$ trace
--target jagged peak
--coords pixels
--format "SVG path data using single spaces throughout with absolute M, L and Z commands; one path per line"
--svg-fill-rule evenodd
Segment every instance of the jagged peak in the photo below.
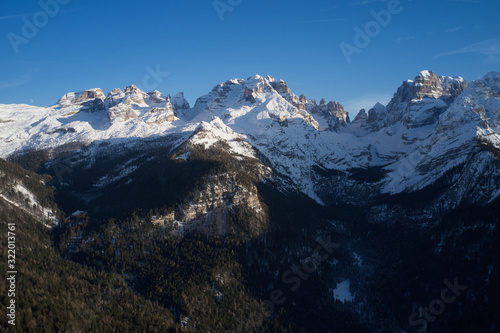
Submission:
M 268 75 L 265 77 L 258 74 L 255 74 L 255 75 L 248 77 L 246 81 L 255 81 L 262 82 L 266 81 L 271 82 L 275 82 L 276 80 L 276 79 L 269 75 Z M 281 79 L 280 81 L 282 81 Z
M 120 88 L 116 88 L 112 90 L 108 93 L 107 97 L 108 96 L 109 97 L 110 96 L 122 93 L 122 90 Z
M 57 103 L 62 105 L 64 104 L 68 104 L 77 103 L 81 101 L 93 99 L 101 99 L 101 100 L 105 99 L 105 96 L 101 88 L 93 88 L 78 92 L 71 92 L 66 94 L 59 99 Z
M 428 70 L 422 70 L 417 77 L 419 76 L 426 77 L 431 77 L 437 75 L 433 72 Z
M 490 72 L 482 78 L 476 81 L 485 83 L 485 84 L 493 87 L 496 89 L 500 89 L 500 72 L 496 72 L 492 71 L 493 72 Z
M 353 123 L 364 122 L 366 122 L 367 117 L 367 113 L 365 109 L 363 108 L 362 108 L 355 117 L 353 121 Z
M 162 93 L 157 90 L 155 90 L 151 92 L 148 92 L 148 95 L 161 96 L 162 96 Z
M 494 81 L 500 80 L 500 72 L 494 71 L 492 71 L 488 73 L 481 79 L 484 80 L 496 80 Z
M 175 112 L 177 116 L 179 113 L 183 113 L 189 109 L 190 109 L 190 105 L 188 101 L 186 100 L 184 96 L 184 92 L 179 92 L 172 97 L 171 98 L 171 102 L 173 106 L 174 112 Z
M 382 110 L 383 110 L 387 107 L 385 106 L 379 102 L 378 102 L 370 109 L 373 109 L 377 111 Z
M 133 84 L 131 85 L 130 85 L 126 87 L 125 87 L 124 91 L 125 93 L 130 92 L 142 92 L 138 87 Z

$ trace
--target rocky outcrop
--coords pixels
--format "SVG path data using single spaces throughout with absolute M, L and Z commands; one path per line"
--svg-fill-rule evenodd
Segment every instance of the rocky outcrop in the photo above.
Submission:
M 133 110 L 129 104 L 124 103 L 120 103 L 115 106 L 111 107 L 108 112 L 108 118 L 110 123 L 112 123 L 116 120 L 127 121 L 127 120 L 137 118 L 139 114 L 134 110 Z
M 293 94 L 292 93 L 288 86 L 288 85 L 285 81 L 281 80 L 279 81 L 275 81 L 270 83 L 273 88 L 281 95 L 283 96 L 288 94 L 289 95 Z
M 110 122 L 117 120 L 125 121 L 139 117 L 144 117 L 146 124 L 160 124 L 164 122 L 171 122 L 175 118 L 172 104 L 169 96 L 165 96 L 160 92 L 156 90 L 152 92 L 145 93 L 134 85 L 130 85 L 123 90 L 119 89 L 112 90 L 106 97 L 106 105 L 109 109 L 108 116 Z M 151 107 L 148 111 L 144 112 L 143 108 Z
M 380 128 L 380 119 L 383 119 L 385 115 L 385 106 L 379 103 L 377 103 L 374 107 L 370 109 L 367 114 L 365 109 L 360 110 L 360 111 L 353 121 L 352 124 L 357 127 L 361 128 L 369 132 L 377 132 Z
M 421 127 L 436 123 L 439 117 L 467 87 L 467 83 L 464 79 L 457 77 L 437 76 L 434 72 L 428 71 L 423 71 L 412 80 L 404 81 L 386 107 L 378 103 L 366 113 L 365 111 L 357 116 L 354 122 L 355 127 L 361 128 L 369 132 L 376 132 L 382 128 L 402 123 L 408 128 L 412 128 Z
M 250 102 L 250 103 L 254 104 L 256 101 L 254 94 L 254 91 L 250 89 L 247 87 L 245 87 L 244 96 L 246 101 Z
M 355 124 L 362 123 L 366 123 L 366 122 L 368 118 L 367 114 L 365 109 L 361 109 L 354 119 L 352 123 Z
M 104 94 L 101 89 L 93 89 L 89 90 L 86 90 L 79 95 L 73 102 L 74 103 L 76 103 L 92 99 L 98 99 L 102 100 L 105 98 Z
M 149 95 L 148 94 L 143 92 L 134 85 L 133 85 L 126 87 L 124 90 L 126 97 L 125 103 L 130 105 L 131 104 L 135 103 L 136 104 L 142 104 L 145 102 L 144 99 L 149 97 Z
M 174 224 L 182 225 L 184 229 L 205 230 L 210 233 L 215 233 L 223 235 L 229 232 L 234 226 L 230 225 L 227 216 L 241 207 L 248 209 L 253 212 L 254 217 L 254 225 L 250 226 L 253 230 L 249 232 L 255 236 L 262 233 L 266 228 L 267 215 L 258 195 L 258 191 L 255 185 L 245 185 L 240 183 L 236 174 L 220 174 L 209 176 L 201 190 L 196 193 L 190 204 L 183 207 L 179 207 L 170 217 Z
M 340 126 L 344 126 L 348 123 L 351 123 L 347 112 L 340 103 L 333 101 L 327 103 L 325 99 L 322 99 L 319 105 L 315 105 L 310 111 L 313 116 L 317 116 L 321 117 L 326 120 L 327 128 L 332 131 L 339 131 Z
M 309 111 L 316 106 L 316 101 L 308 100 L 306 96 L 303 94 L 299 96 L 295 95 L 290 89 L 285 81 L 281 80 L 279 81 L 274 81 L 270 83 L 274 90 L 282 96 L 282 97 L 299 110 L 304 111 Z
M 410 89 L 409 90 L 411 100 L 421 100 L 426 97 L 433 98 L 440 98 L 443 94 L 443 88 L 441 79 L 433 72 L 426 71 L 422 71 L 419 75 L 414 78 L 413 84 L 409 85 Z
M 166 100 L 166 105 L 164 108 L 154 107 L 147 112 L 145 116 L 145 120 L 147 124 L 160 124 L 166 122 L 171 122 L 175 120 L 175 116 L 173 108 L 169 96 Z
M 278 81 L 269 82 L 272 88 L 291 104 L 300 111 L 306 112 L 302 113 L 307 122 L 313 125 L 313 127 L 318 128 L 318 126 L 314 126 L 317 122 L 314 117 L 317 116 L 323 117 L 324 122 L 326 126 L 319 125 L 320 128 L 325 126 L 327 130 L 337 131 L 341 125 L 342 126 L 350 122 L 348 114 L 340 103 L 333 101 L 327 103 L 325 99 L 321 100 L 320 105 L 317 105 L 315 101 L 306 99 L 308 98 L 303 94 L 299 96 L 295 95 L 290 89 L 285 81 L 282 80 Z
M 190 106 L 189 102 L 185 99 L 184 94 L 183 92 L 179 92 L 171 98 L 172 107 L 174 112 L 176 116 L 185 114 L 190 108 Z
M 115 88 L 117 89 L 114 89 L 110 92 L 108 94 L 105 102 L 107 107 L 110 108 L 120 103 L 125 96 L 125 94 L 119 88 Z
M 160 104 L 166 101 L 167 100 L 163 97 L 162 93 L 156 90 L 155 90 L 152 92 L 147 93 L 148 97 L 148 104 Z
M 439 116 L 463 91 L 467 87 L 467 83 L 462 77 L 453 77 L 437 76 L 434 72 L 426 71 L 422 71 L 413 81 L 409 80 L 404 82 L 387 106 L 386 111 L 386 118 L 382 120 L 380 127 L 389 126 L 401 122 L 407 127 L 422 127 L 436 122 Z
M 86 90 L 82 92 L 76 93 L 72 92 L 67 94 L 60 98 L 57 104 L 62 107 L 66 107 L 75 106 L 80 107 L 79 111 L 88 112 L 98 112 L 105 111 L 106 109 L 104 101 L 105 100 L 105 96 L 101 89 L 97 88 L 98 89 L 92 89 Z
M 325 99 L 322 99 L 319 105 L 313 108 L 311 111 L 312 114 L 317 114 L 326 118 L 334 117 L 343 122 L 346 123 L 350 122 L 348 114 L 340 103 L 333 101 L 328 102 L 328 105 Z

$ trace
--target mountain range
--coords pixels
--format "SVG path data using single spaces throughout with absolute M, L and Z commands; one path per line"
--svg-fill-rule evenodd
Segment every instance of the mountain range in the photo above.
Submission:
M 53 242 L 63 258 L 100 270 L 121 274 L 131 290 L 169 309 L 178 324 L 192 331 L 222 330 L 207 318 L 230 306 L 221 301 L 226 293 L 237 293 L 221 281 L 221 275 L 229 278 L 237 270 L 242 277 L 235 283 L 239 301 L 260 304 L 275 287 L 287 285 L 285 277 L 288 268 L 314 251 L 314 240 L 331 234 L 344 245 L 314 277 L 315 284 L 285 295 L 294 301 L 285 304 L 282 313 L 274 313 L 241 331 L 268 330 L 274 325 L 286 331 L 389 331 L 414 330 L 425 324 L 428 330 L 487 328 L 491 333 L 500 329 L 499 316 L 487 313 L 473 320 L 473 309 L 499 309 L 499 287 L 490 281 L 498 280 L 498 259 L 493 255 L 498 247 L 498 215 L 500 199 L 500 72 L 492 72 L 470 83 L 458 76 L 440 76 L 425 69 L 412 80 L 404 81 L 387 105 L 378 104 L 351 117 L 339 102 L 323 99 L 318 102 L 292 92 L 285 81 L 259 75 L 220 83 L 191 106 L 181 92 L 172 96 L 157 91 L 145 92 L 133 85 L 106 93 L 98 88 L 65 94 L 53 106 L 0 105 L 0 156 L 30 172 L 51 176 L 39 181 L 54 193 L 53 199 L 36 198 L 41 189 L 34 189 L 19 176 L 6 183 L 0 199 L 30 215 L 52 230 Z M 206 244 L 208 248 L 224 252 L 224 260 L 190 269 L 206 269 L 206 278 L 196 282 L 217 301 L 206 310 L 183 292 L 197 299 L 204 292 L 187 283 L 178 294 L 160 285 L 160 277 L 168 280 L 176 269 L 166 265 L 164 253 L 153 266 L 143 254 L 126 252 L 134 246 L 162 246 L 181 249 L 177 236 Z M 442 287 L 436 281 L 460 275 L 470 289 L 439 322 L 430 321 L 421 311 Z M 225 331 L 234 331 L 242 323 L 234 318 L 248 315 L 234 310 L 234 317 L 220 319 Z M 353 325 L 331 326 L 342 316 Z M 407 320 L 420 307 L 421 322 Z M 208 235 L 204 242 L 191 233 Z M 234 245 L 222 247 L 219 237 Z M 150 230 L 147 237 L 137 229 Z M 186 281 L 193 277 L 182 270 Z M 456 257 L 466 258 L 458 264 Z
M 191 109 L 182 92 L 171 97 L 156 91 L 145 93 L 133 85 L 122 89 L 115 89 L 106 95 L 99 89 L 91 89 L 78 93 L 68 93 L 51 107 L 36 107 L 24 105 L 1 105 L 1 134 L 0 156 L 6 157 L 28 150 L 57 150 L 74 144 L 92 149 L 102 142 L 133 145 L 140 139 L 175 138 L 171 151 L 181 146 L 202 144 L 206 148 L 220 140 L 230 145 L 230 154 L 263 160 L 274 172 L 272 179 L 284 184 L 285 188 L 301 192 L 322 204 L 367 200 L 375 195 L 388 193 L 415 192 L 431 185 L 458 167 L 464 167 L 468 173 L 463 175 L 458 183 L 439 197 L 450 208 L 465 200 L 472 202 L 491 201 L 499 196 L 498 175 L 493 166 L 496 160 L 492 152 L 500 147 L 498 101 L 500 82 L 499 73 L 490 73 L 483 78 L 469 83 L 459 77 L 437 76 L 434 72 L 422 71 L 415 79 L 404 81 L 386 107 L 379 103 L 369 110 L 361 110 L 352 121 L 340 103 L 323 99 L 318 103 L 291 92 L 286 82 L 269 77 L 254 76 L 245 80 L 230 80 L 214 87 L 210 93 L 199 98 Z M 362 170 L 378 170 L 378 176 L 367 182 L 356 180 L 357 171 Z M 366 194 L 361 199 L 359 190 L 351 191 L 361 186 Z M 325 178 L 324 173 L 337 174 Z M 480 173 L 485 179 L 477 179 Z

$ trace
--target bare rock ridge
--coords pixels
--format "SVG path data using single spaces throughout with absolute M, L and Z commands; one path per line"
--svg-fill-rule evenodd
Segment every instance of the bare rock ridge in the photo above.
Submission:
M 329 129 L 334 129 L 337 125 L 349 123 L 350 121 L 348 113 L 339 102 L 331 101 L 327 103 L 325 99 L 321 100 L 319 105 L 313 100 L 308 100 L 304 94 L 300 95 L 300 97 L 292 93 L 292 92 L 285 81 L 279 80 L 281 81 L 272 81 L 271 86 L 286 100 L 299 110 L 306 111 L 313 115 L 318 115 L 327 119 Z
M 317 103 L 303 95 L 295 95 L 285 81 L 256 75 L 245 79 L 234 79 L 218 84 L 191 107 L 182 93 L 172 96 L 156 91 L 145 93 L 135 86 L 112 90 L 106 97 L 99 88 L 64 95 L 55 106 L 45 108 L 17 105 L 0 106 L 1 116 L 0 128 L 2 135 L 0 151 L 2 157 L 30 149 L 37 150 L 78 147 L 83 143 L 90 150 L 98 150 L 101 141 L 132 146 L 141 144 L 139 138 L 170 140 L 175 147 L 191 142 L 195 146 L 201 145 L 207 148 L 221 142 L 227 144 L 227 152 L 239 158 L 259 158 L 273 169 L 275 180 L 285 188 L 301 192 L 318 202 L 328 204 L 343 200 L 347 202 L 359 200 L 360 193 L 366 194 L 366 200 L 373 198 L 379 193 L 397 193 L 421 190 L 466 164 L 471 168 L 477 163 L 476 155 L 481 154 L 482 172 L 472 172 L 466 177 L 462 177 L 463 187 L 455 187 L 456 191 L 450 191 L 443 200 L 451 205 L 469 198 L 467 184 L 478 184 L 473 178 L 479 175 L 489 182 L 484 193 L 493 197 L 500 196 L 494 165 L 500 144 L 500 73 L 491 73 L 469 84 L 460 77 L 439 76 L 429 71 L 423 71 L 413 79 L 403 82 L 386 107 L 378 103 L 370 109 L 360 111 L 351 123 L 347 112 L 340 103 L 324 99 Z M 361 176 L 362 170 L 369 170 L 370 176 L 366 182 Z M 190 158 L 187 151 L 180 159 Z
M 105 95 L 101 89 L 91 89 L 76 93 L 68 93 L 59 100 L 56 106 L 63 108 L 75 108 L 73 114 L 80 112 L 107 112 L 108 119 L 111 124 L 117 121 L 122 122 L 133 119 L 145 117 L 145 122 L 149 124 L 158 124 L 164 122 L 171 122 L 177 117 L 187 116 L 193 118 L 194 114 L 182 91 L 173 96 L 163 94 L 156 90 L 148 93 L 141 91 L 136 85 L 129 85 L 122 90 L 118 88 L 114 89 Z M 307 99 L 305 95 L 298 96 L 293 93 L 285 81 L 275 79 L 270 76 L 264 77 L 257 75 L 246 80 L 237 79 L 229 80 L 214 87 L 209 95 L 199 97 L 195 105 L 202 105 L 205 111 L 212 109 L 221 105 L 227 100 L 231 91 L 236 87 L 241 88 L 242 92 L 241 100 L 253 104 L 264 101 L 266 97 L 262 95 L 277 93 L 295 109 L 291 114 L 300 113 L 306 121 L 315 128 L 335 131 L 351 122 L 348 113 L 339 102 L 333 101 L 328 102 L 323 98 L 318 105 L 314 100 Z M 283 121 L 287 120 L 287 116 L 278 116 L 276 120 Z
M 104 104 L 105 96 L 103 92 L 100 88 L 86 90 L 82 92 L 76 93 L 72 92 L 67 94 L 60 98 L 57 104 L 62 105 L 60 106 L 65 107 L 73 105 L 77 105 L 81 106 L 81 111 L 88 112 L 98 112 L 103 111 L 106 109 Z
M 305 95 L 298 96 L 293 93 L 286 82 L 282 80 L 277 80 L 271 76 L 263 77 L 259 75 L 255 75 L 246 80 L 238 79 L 229 80 L 214 87 L 210 93 L 199 98 L 192 109 L 184 113 L 190 121 L 204 114 L 216 114 L 222 109 L 232 109 L 242 107 L 246 105 L 254 109 L 265 106 L 267 110 L 272 105 L 273 109 L 264 116 L 283 123 L 297 115 L 316 130 L 337 130 L 341 125 L 345 126 L 350 120 L 347 112 L 340 103 L 332 101 L 327 104 L 326 100 L 319 105 L 313 100 L 308 99 Z M 220 115 L 226 117 L 231 115 Z
M 382 108 L 379 104 L 369 111 L 370 114 L 365 118 L 362 113 L 355 121 L 362 127 L 371 131 L 376 131 L 382 128 L 401 122 L 408 128 L 425 126 L 436 122 L 439 117 L 467 87 L 467 81 L 460 77 L 437 76 L 434 72 L 424 70 L 413 80 L 404 81 L 386 107 Z
M 59 100 L 58 105 L 62 107 L 79 106 L 77 112 L 99 112 L 106 111 L 110 124 L 117 121 L 122 122 L 138 118 L 142 119 L 148 124 L 159 124 L 165 122 L 171 122 L 178 116 L 190 121 L 202 114 L 209 114 L 224 108 L 232 108 L 234 103 L 233 97 L 240 96 L 238 102 L 259 105 L 266 102 L 271 94 L 276 94 L 289 103 L 288 113 L 270 113 L 269 117 L 282 122 L 299 113 L 306 122 L 317 130 L 327 130 L 336 132 L 351 123 L 349 114 L 339 102 L 322 99 L 319 104 L 303 95 L 295 95 L 284 80 L 277 80 L 270 76 L 264 77 L 256 75 L 245 80 L 239 79 L 229 80 L 214 87 L 209 94 L 197 99 L 194 109 L 190 107 L 182 92 L 172 97 L 157 91 L 146 93 L 134 85 L 119 89 L 114 89 L 105 96 L 101 89 L 91 89 L 78 93 L 68 93 Z M 404 81 L 386 107 L 378 103 L 368 111 L 362 109 L 354 120 L 354 126 L 369 132 L 375 132 L 383 128 L 402 122 L 407 128 L 420 127 L 435 123 L 439 117 L 464 90 L 468 83 L 460 77 L 437 76 L 433 71 L 423 71 L 412 80 Z
M 157 91 L 146 93 L 142 91 L 134 85 L 126 86 L 123 90 L 118 88 L 114 89 L 105 96 L 101 89 L 91 89 L 78 93 L 69 93 L 60 98 L 57 104 L 60 108 L 78 107 L 76 112 L 96 112 L 107 111 L 108 119 L 110 123 L 117 121 L 125 121 L 139 117 L 144 112 L 146 124 L 158 124 L 164 122 L 170 122 L 174 120 L 177 113 L 185 112 L 190 107 L 182 92 L 175 95 L 172 102 L 172 98 L 168 95 L 164 96 L 161 92 Z

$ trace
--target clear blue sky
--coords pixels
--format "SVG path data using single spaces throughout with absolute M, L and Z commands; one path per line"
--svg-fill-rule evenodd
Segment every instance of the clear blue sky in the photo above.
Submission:
M 391 22 L 378 28 L 370 11 L 387 10 L 391 1 L 375 0 L 340 1 L 322 0 L 299 1 L 291 0 L 219 0 L 227 6 L 221 17 L 215 9 L 213 0 L 112 1 L 80 0 L 60 0 L 59 10 L 47 14 L 37 1 L 7 1 L 3 3 L 0 18 L 0 104 L 23 103 L 45 106 L 54 104 L 64 93 L 98 87 L 106 92 L 132 84 L 150 87 L 171 95 L 183 90 L 191 104 L 200 96 L 210 91 L 214 85 L 232 78 L 246 78 L 253 74 L 269 75 L 286 80 L 293 92 L 318 100 L 325 98 L 343 103 L 353 118 L 360 107 L 371 107 L 376 101 L 387 102 L 404 79 L 412 79 L 423 69 L 433 70 L 439 75 L 459 75 L 471 81 L 493 70 L 500 71 L 500 2 L 493 0 L 401 0 L 397 13 L 391 14 Z M 367 24 L 372 28 L 369 46 L 361 43 L 348 64 L 340 46 L 342 42 L 355 47 L 355 27 L 365 30 Z M 162 72 L 158 81 L 148 75 L 157 68 Z M 35 22 L 39 27 L 37 32 L 30 31 L 26 26 Z

